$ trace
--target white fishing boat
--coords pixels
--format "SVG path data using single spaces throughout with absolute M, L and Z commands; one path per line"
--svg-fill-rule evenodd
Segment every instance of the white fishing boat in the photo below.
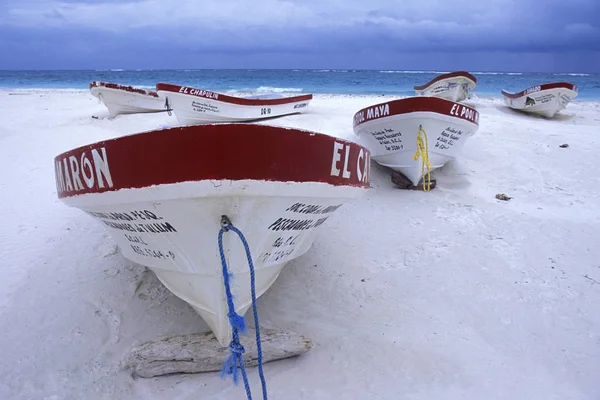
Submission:
M 557 113 L 565 108 L 578 94 L 578 89 L 576 85 L 566 82 L 557 82 L 553 83 L 548 83 L 531 87 L 517 93 L 514 93 L 503 90 L 501 91 L 505 104 L 509 107 L 513 109 L 528 113 L 536 114 L 544 117 L 551 118 Z
M 280 93 L 268 93 L 243 97 L 238 97 L 196 88 L 160 83 L 156 85 L 156 92 L 167 99 L 166 107 L 174 112 L 179 122 L 184 125 L 189 125 L 224 122 L 245 122 L 277 117 L 293 114 L 300 113 L 306 110 L 312 98 L 312 94 L 293 96 L 284 96 Z
M 373 159 L 378 163 L 399 172 L 407 178 L 416 186 L 421 182 L 430 181 L 430 173 L 455 158 L 465 143 L 478 129 L 479 115 L 478 111 L 466 105 L 435 97 L 411 97 L 378 104 L 362 109 L 355 114 L 353 123 L 354 131 L 370 151 Z
M 261 295 L 274 283 L 285 264 L 307 252 L 327 219 L 345 203 L 364 194 L 369 187 L 370 152 L 360 145 L 320 133 L 255 124 L 215 124 L 211 125 L 179 127 L 140 133 L 83 146 L 58 155 L 55 159 L 56 188 L 59 199 L 67 205 L 81 209 L 105 227 L 126 258 L 150 268 L 169 290 L 192 306 L 208 324 L 221 344 L 225 345 L 230 339 L 231 331 L 218 236 L 223 222 L 227 227 L 228 221 L 245 236 L 252 256 L 255 275 L 256 298 Z M 244 246 L 234 231 L 223 233 L 222 246 L 228 270 L 232 275 L 232 291 L 236 312 L 243 316 L 251 304 L 250 270 Z
M 130 86 L 113 83 L 97 81 L 90 82 L 90 91 L 92 95 L 100 100 L 105 105 L 109 112 L 110 117 L 114 117 L 120 114 L 149 113 L 165 111 L 164 104 L 165 100 L 159 96 L 156 92 Z
M 458 71 L 442 74 L 437 76 L 424 85 L 414 87 L 417 96 L 429 96 L 438 97 L 456 102 L 460 102 L 468 98 L 469 95 L 476 86 L 477 78 L 473 75 L 465 71 Z

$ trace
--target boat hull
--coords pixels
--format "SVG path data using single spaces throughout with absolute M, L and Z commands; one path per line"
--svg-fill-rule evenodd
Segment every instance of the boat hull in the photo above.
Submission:
M 456 158 L 467 140 L 477 131 L 479 115 L 476 110 L 458 103 L 429 97 L 430 98 L 409 98 L 388 103 L 388 113 L 385 104 L 373 106 L 382 110 L 379 117 L 364 120 L 358 124 L 356 116 L 354 132 L 361 137 L 362 143 L 370 150 L 372 159 L 379 164 L 390 168 L 403 174 L 416 186 L 423 179 L 426 172 L 423 156 L 416 157 L 419 137 L 424 141 L 430 172 L 442 167 L 449 161 Z M 421 127 L 424 131 L 419 133 Z
M 114 117 L 120 114 L 151 113 L 165 111 L 165 99 L 163 98 L 117 89 L 101 86 L 90 88 L 91 94 L 102 102 L 108 110 L 111 117 Z
M 300 113 L 306 110 L 312 98 L 312 95 L 295 96 L 286 98 L 267 100 L 238 98 L 204 90 L 163 84 L 157 84 L 157 93 L 168 99 L 169 108 L 174 112 L 180 124 L 185 125 L 194 125 L 216 123 L 239 122 L 248 122 Z
M 567 87 L 557 87 L 545 89 L 541 86 L 536 86 L 526 90 L 525 92 L 517 96 L 511 93 L 503 91 L 503 98 L 505 105 L 516 110 L 549 118 L 553 117 L 559 112 L 565 109 L 570 102 L 578 95 L 577 90 Z
M 127 136 L 76 149 L 55 158 L 55 167 L 58 197 L 67 205 L 81 209 L 105 227 L 126 258 L 150 268 L 169 290 L 192 306 L 208 324 L 221 344 L 226 344 L 231 337 L 218 238 L 223 214 L 243 233 L 248 243 L 254 265 L 256 297 L 269 289 L 287 263 L 305 253 L 311 246 L 326 220 L 346 202 L 361 196 L 369 189 L 369 151 L 354 143 L 311 132 L 260 125 L 210 125 L 167 129 Z M 242 316 L 251 304 L 250 271 L 244 247 L 235 232 L 223 233 L 223 249 L 232 281 L 235 311 Z
M 281 195 L 290 192 L 290 184 L 283 183 L 248 181 L 214 181 L 208 183 L 167 188 L 163 187 L 160 196 L 154 196 L 150 187 L 146 193 L 138 191 L 137 195 L 149 201 L 114 205 L 109 198 L 106 204 L 87 205 L 85 199 L 74 199 L 67 203 L 84 211 L 103 225 L 116 243 L 125 257 L 134 262 L 147 266 L 171 292 L 191 305 L 211 328 L 220 343 L 226 344 L 231 334 L 217 239 L 221 215 L 227 215 L 235 226 L 243 232 L 251 251 L 255 272 L 255 285 L 257 298 L 269 289 L 287 263 L 305 253 L 311 246 L 319 232 L 322 224 L 344 203 L 360 195 L 365 190 L 314 183 L 304 183 L 296 185 L 291 195 Z M 251 305 L 249 266 L 244 249 L 237 235 L 231 231 L 222 237 L 229 270 L 233 275 L 232 290 L 235 295 L 235 310 L 243 316 Z M 312 205 L 315 212 L 306 215 L 293 210 L 296 204 Z M 197 193 L 212 192 L 212 196 L 181 197 L 181 190 Z M 302 192 L 319 194 L 303 197 Z M 215 191 L 213 185 L 224 189 Z
M 416 86 L 415 89 L 416 96 L 428 96 L 437 97 L 455 102 L 461 102 L 468 98 L 469 94 L 473 91 L 476 86 L 476 78 L 470 74 L 452 73 L 442 75 L 434 79 L 427 84 L 422 86 Z

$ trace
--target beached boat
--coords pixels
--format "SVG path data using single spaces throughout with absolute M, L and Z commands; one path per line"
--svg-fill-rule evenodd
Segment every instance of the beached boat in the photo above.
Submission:
M 554 82 L 531 87 L 517 93 L 513 93 L 503 90 L 501 91 L 504 101 L 507 106 L 516 110 L 539 115 L 550 118 L 560 111 L 566 108 L 569 102 L 573 100 L 578 94 L 578 89 L 576 85 L 566 82 Z
M 166 111 L 164 105 L 166 100 L 160 97 L 156 92 L 130 86 L 112 83 L 97 81 L 90 82 L 90 91 L 93 96 L 98 98 L 107 108 L 111 117 L 121 114 L 148 113 Z
M 421 180 L 430 180 L 430 172 L 445 165 L 449 160 L 454 159 L 469 137 L 478 130 L 479 112 L 466 105 L 435 97 L 411 97 L 378 104 L 362 109 L 355 114 L 353 124 L 355 133 L 360 137 L 371 152 L 372 158 L 378 163 L 399 172 L 411 181 L 416 187 Z
M 429 96 L 438 97 L 456 102 L 460 102 L 466 99 L 475 87 L 478 79 L 473 75 L 464 71 L 458 71 L 442 74 L 437 76 L 427 83 L 420 86 L 413 86 L 417 96 Z
M 149 267 L 169 290 L 192 306 L 208 324 L 221 344 L 228 342 L 231 332 L 218 238 L 222 223 L 228 221 L 246 237 L 254 264 L 256 296 L 260 296 L 272 285 L 287 262 L 304 254 L 311 246 L 323 223 L 343 204 L 364 194 L 369 187 L 370 152 L 360 145 L 320 133 L 255 124 L 215 124 L 180 127 L 139 133 L 79 147 L 55 157 L 55 173 L 58 198 L 66 204 L 82 210 L 102 224 L 119 246 L 124 256 L 135 262 Z M 250 273 L 246 254 L 240 238 L 230 231 L 222 237 L 224 255 L 233 278 L 232 288 L 236 312 L 242 316 L 251 304 Z
M 224 122 L 245 122 L 277 117 L 304 112 L 312 99 L 312 94 L 293 96 L 284 96 L 279 93 L 268 93 L 245 97 L 236 97 L 201 89 L 160 83 L 156 87 L 156 91 L 167 99 L 167 107 L 174 112 L 179 122 L 184 125 L 189 125 Z

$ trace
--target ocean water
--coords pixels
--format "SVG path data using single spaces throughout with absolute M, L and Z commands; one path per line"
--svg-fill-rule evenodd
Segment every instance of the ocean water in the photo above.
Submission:
M 153 90 L 158 82 L 177 84 L 221 92 L 266 92 L 332 94 L 380 94 L 406 96 L 414 95 L 413 86 L 424 84 L 437 75 L 448 71 L 395 71 L 373 70 L 181 70 L 120 70 L 116 70 L 28 71 L 0 71 L 0 89 L 65 89 L 88 90 L 90 81 L 96 80 L 131 85 Z M 474 93 L 480 97 L 500 97 L 500 90 L 519 91 L 532 86 L 550 82 L 565 81 L 575 84 L 579 87 L 579 94 L 576 100 L 600 100 L 600 74 L 558 73 L 554 74 L 538 73 L 488 72 L 469 71 L 479 79 Z

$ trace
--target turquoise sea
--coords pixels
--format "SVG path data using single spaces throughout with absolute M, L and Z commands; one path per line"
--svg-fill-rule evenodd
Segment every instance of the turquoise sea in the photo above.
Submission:
M 158 82 L 170 83 L 223 92 L 283 92 L 326 94 L 359 94 L 414 95 L 413 86 L 424 84 L 437 75 L 448 71 L 401 71 L 379 70 L 255 70 L 248 69 L 227 70 L 115 70 L 53 70 L 0 71 L 0 90 L 29 89 L 65 89 L 88 90 L 90 81 L 97 80 L 136 86 L 152 90 Z M 575 84 L 579 87 L 579 94 L 576 100 L 600 100 L 600 74 L 560 73 L 551 74 L 543 73 L 489 72 L 470 71 L 478 80 L 474 93 L 480 97 L 500 97 L 500 90 L 520 91 L 532 86 L 550 82 L 565 81 Z

